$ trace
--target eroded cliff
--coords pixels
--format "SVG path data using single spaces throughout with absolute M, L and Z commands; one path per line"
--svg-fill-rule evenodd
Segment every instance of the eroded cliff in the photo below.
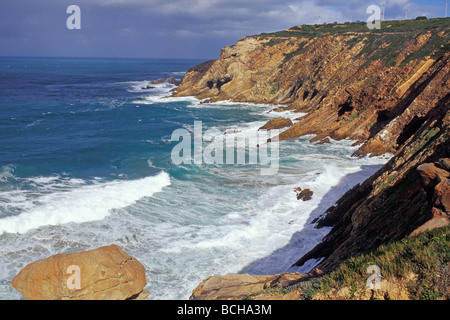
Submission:
M 355 257 L 372 252 L 381 246 L 419 235 L 424 231 L 446 226 L 450 221 L 450 191 L 448 174 L 450 106 L 450 19 L 431 19 L 427 20 L 384 21 L 380 30 L 369 30 L 364 23 L 333 24 L 295 27 L 284 31 L 243 38 L 235 46 L 223 48 L 218 60 L 208 62 L 189 71 L 174 94 L 178 96 L 194 96 L 207 102 L 226 100 L 241 102 L 267 103 L 278 105 L 277 109 L 306 113 L 280 134 L 280 139 L 290 139 L 309 134 L 315 135 L 312 141 L 326 138 L 354 140 L 360 146 L 354 156 L 392 154 L 392 159 L 374 175 L 348 192 L 316 222 L 318 228 L 325 226 L 333 227 L 328 235 L 311 251 L 299 259 L 296 265 L 302 265 L 310 259 L 321 259 L 318 268 L 320 273 L 330 274 Z M 448 249 L 442 263 L 447 276 L 444 287 L 448 285 Z M 411 280 L 399 279 L 398 288 Z
M 446 98 L 449 91 L 448 72 L 450 19 L 431 19 L 426 20 L 391 21 L 383 22 L 381 30 L 369 30 L 365 23 L 332 24 L 294 27 L 288 30 L 240 39 L 235 46 L 222 48 L 219 60 L 207 62 L 190 70 L 174 93 L 177 96 L 194 96 L 207 102 L 226 100 L 281 105 L 279 108 L 308 113 L 280 135 L 280 139 L 290 139 L 313 133 L 316 140 L 329 136 L 338 140 L 348 138 L 363 144 L 356 153 L 377 155 L 398 150 L 405 139 L 405 132 L 434 107 L 440 101 Z

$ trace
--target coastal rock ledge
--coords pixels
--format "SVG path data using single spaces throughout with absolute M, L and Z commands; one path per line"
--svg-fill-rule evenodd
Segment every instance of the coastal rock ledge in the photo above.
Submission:
M 190 300 L 240 300 L 247 299 L 252 296 L 257 296 L 264 291 L 276 288 L 284 288 L 312 278 L 311 274 L 291 273 L 282 273 L 284 274 L 270 275 L 231 274 L 220 276 L 212 276 L 201 282 L 191 295 Z M 287 300 L 298 299 L 295 291 L 293 295 L 287 295 L 282 298 Z M 270 300 L 270 296 L 264 296 L 264 300 Z
M 21 293 L 24 299 L 29 300 L 138 300 L 146 299 L 150 293 L 143 288 L 147 285 L 144 266 L 136 259 L 130 256 L 117 245 L 110 245 L 87 251 L 70 254 L 59 254 L 31 263 L 21 270 L 12 281 L 12 286 Z

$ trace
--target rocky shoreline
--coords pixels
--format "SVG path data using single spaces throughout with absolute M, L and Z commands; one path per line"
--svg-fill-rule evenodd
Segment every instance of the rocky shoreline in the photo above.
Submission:
M 450 106 L 450 66 L 449 61 L 450 19 L 430 19 L 420 22 L 390 21 L 388 26 L 377 32 L 370 32 L 361 24 L 349 24 L 301 26 L 278 32 L 242 38 L 233 46 L 222 49 L 220 58 L 189 70 L 179 87 L 175 91 L 174 96 L 192 96 L 209 101 L 225 100 L 288 105 L 275 110 L 307 113 L 292 124 L 280 117 L 266 124 L 266 128 L 286 128 L 280 135 L 281 141 L 312 134 L 316 136 L 310 140 L 326 144 L 328 137 L 338 140 L 350 139 L 360 146 L 353 156 L 393 154 L 391 160 L 369 179 L 350 190 L 315 223 L 317 228 L 332 227 L 331 232 L 314 248 L 294 264 L 299 266 L 312 259 L 321 261 L 309 275 L 286 275 L 264 276 L 257 279 L 247 276 L 217 276 L 206 279 L 194 292 L 192 299 L 226 298 L 230 299 L 243 296 L 258 298 L 257 290 L 251 293 L 247 288 L 282 288 L 283 284 L 271 286 L 275 278 L 295 277 L 301 283 L 307 278 L 332 273 L 348 260 L 371 252 L 382 246 L 438 228 L 444 228 L 450 223 L 449 182 L 446 173 L 450 148 L 449 140 Z M 409 299 L 411 295 L 393 294 L 407 282 L 412 281 L 406 273 L 402 279 L 390 281 L 389 288 L 380 298 Z M 289 290 L 289 295 L 277 294 L 277 299 L 303 299 L 304 289 Z M 361 299 L 377 297 L 373 293 L 360 295 Z M 444 297 L 449 298 L 448 293 L 441 293 Z M 448 261 L 445 273 L 448 277 Z M 340 295 L 344 299 L 352 295 Z
M 430 19 L 411 26 L 409 22 L 393 21 L 383 29 L 375 32 L 368 31 L 363 24 L 338 24 L 294 27 L 280 32 L 242 38 L 236 45 L 222 49 L 219 59 L 206 62 L 189 70 L 173 93 L 174 96 L 194 96 L 205 101 L 223 101 L 263 103 L 288 106 L 277 109 L 306 113 L 294 123 L 281 117 L 270 121 L 262 129 L 284 128 L 280 140 L 292 139 L 311 134 L 316 135 L 311 141 L 327 142 L 328 137 L 338 140 L 350 139 L 360 146 L 353 156 L 393 154 L 391 160 L 367 180 L 348 191 L 314 223 L 316 228 L 331 227 L 330 231 L 319 244 L 295 263 L 298 267 L 313 259 L 321 262 L 307 274 L 288 274 L 257 276 L 247 274 L 212 276 L 202 282 L 193 292 L 191 299 L 411 299 L 419 297 L 436 297 L 449 299 L 449 282 L 448 253 L 439 251 L 448 247 L 448 226 L 450 222 L 450 146 L 449 142 L 450 106 L 450 19 Z M 72 256 L 59 255 L 28 266 L 13 280 L 13 285 L 26 298 L 61 299 L 65 298 L 124 299 L 139 297 L 146 283 L 143 266 L 115 245 L 86 253 L 83 259 L 94 276 L 94 283 L 82 283 L 81 295 L 70 293 L 61 286 L 68 274 L 61 274 L 61 263 L 71 263 Z M 397 271 L 382 269 L 381 273 L 390 275 L 383 280 L 380 291 L 358 286 L 367 276 L 361 268 L 379 264 L 396 256 L 403 256 L 406 248 L 414 253 L 427 245 L 431 246 L 436 253 L 427 263 L 426 275 L 433 274 L 434 283 L 425 282 L 425 271 L 417 269 Z M 338 282 L 332 275 L 343 270 L 347 273 L 335 277 L 345 282 Z M 400 263 L 416 265 L 411 257 Z M 300 189 L 298 198 L 304 200 L 312 193 L 300 195 Z M 102 289 L 86 293 L 100 284 Z M 346 283 L 346 278 L 358 280 Z M 30 283 L 21 278 L 34 279 Z M 132 265 L 131 271 L 123 268 Z M 375 255 L 381 247 L 384 251 Z M 420 288 L 412 286 L 420 282 Z M 38 291 L 46 294 L 39 297 Z

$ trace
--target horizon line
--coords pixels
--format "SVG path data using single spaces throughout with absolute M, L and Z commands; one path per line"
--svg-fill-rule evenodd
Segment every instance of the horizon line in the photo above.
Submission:
M 111 56 L 110 57 L 106 56 L 64 56 L 54 55 L 56 56 L 48 55 L 4 55 L 0 54 L 0 58 L 53 58 L 76 59 L 125 59 L 158 60 L 204 60 L 206 61 L 215 59 L 211 58 L 195 58 L 191 57 L 183 58 L 159 57 L 127 57 L 121 56 L 117 57 Z

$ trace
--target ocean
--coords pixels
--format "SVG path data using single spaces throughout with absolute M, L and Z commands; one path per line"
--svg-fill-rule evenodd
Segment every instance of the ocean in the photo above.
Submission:
M 202 124 L 202 131 L 217 136 L 249 136 L 269 120 L 281 115 L 296 120 L 301 114 L 270 112 L 275 106 L 226 102 L 204 104 L 192 97 L 167 97 L 175 85 L 165 82 L 147 87 L 149 81 L 169 77 L 180 79 L 189 68 L 199 64 L 203 60 L 143 59 L 13 58 L 1 57 L 0 65 L 0 300 L 23 299 L 10 283 L 14 276 L 29 263 L 59 253 L 70 253 L 93 249 L 105 245 L 116 244 L 145 265 L 150 298 L 156 300 L 188 299 L 193 290 L 205 277 L 230 273 L 271 274 L 286 272 L 306 272 L 319 261 L 310 261 L 302 268 L 290 266 L 316 245 L 330 229 L 314 229 L 313 219 L 318 217 L 348 190 L 374 173 L 387 161 L 387 157 L 355 158 L 350 155 L 359 147 L 347 140 L 321 144 L 309 143 L 310 136 L 279 142 L 276 173 L 269 175 L 260 174 L 263 164 L 239 163 L 174 163 L 172 152 L 179 142 L 173 140 L 171 135 L 178 130 L 194 134 L 196 122 Z M 310 201 L 297 200 L 295 187 L 310 188 L 314 193 Z M 250 147 L 235 146 L 249 153 Z

